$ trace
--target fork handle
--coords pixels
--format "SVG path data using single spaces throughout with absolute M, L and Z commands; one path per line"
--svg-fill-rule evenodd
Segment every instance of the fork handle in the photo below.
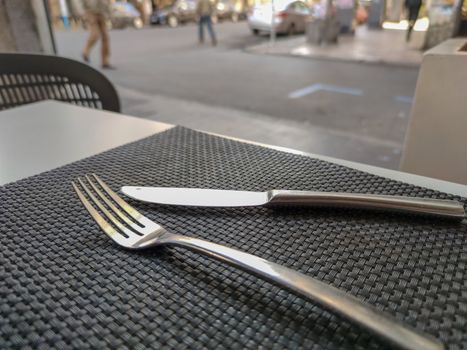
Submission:
M 269 197 L 268 206 L 300 205 L 305 206 L 321 206 L 328 207 L 332 206 L 339 207 L 386 210 L 416 214 L 423 214 L 455 219 L 462 220 L 465 216 L 465 212 L 463 204 L 459 201 L 399 196 L 381 195 L 353 193 L 306 191 L 273 190 L 268 193 Z
M 393 344 L 401 348 L 413 350 L 430 349 L 435 350 L 444 349 L 443 344 L 435 338 L 404 325 L 400 322 L 345 292 L 314 278 L 256 256 L 217 244 L 199 239 L 181 235 L 167 234 L 160 238 L 160 243 L 181 246 L 235 266 L 303 296 L 314 301 L 354 322 Z

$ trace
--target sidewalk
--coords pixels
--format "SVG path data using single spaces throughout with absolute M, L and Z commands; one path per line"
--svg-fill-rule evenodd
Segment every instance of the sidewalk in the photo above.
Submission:
M 169 97 L 151 93 L 145 93 L 117 84 L 117 89 L 122 100 L 123 113 L 144 118 L 238 138 L 299 150 L 305 152 L 312 153 L 398 170 L 402 147 L 402 142 L 383 140 L 375 137 L 358 135 L 352 132 L 320 127 L 307 123 L 286 119 L 282 120 L 259 113 L 208 105 L 198 102 Z
M 329 44 L 320 46 L 307 44 L 305 35 L 291 38 L 278 39 L 272 47 L 269 42 L 253 46 L 247 48 L 246 51 L 251 53 L 283 55 L 341 60 L 348 61 L 371 63 L 378 63 L 398 65 L 416 67 L 421 63 L 423 52 L 416 48 L 414 43 L 409 44 L 405 42 L 405 31 L 397 30 L 370 30 L 365 26 L 361 26 L 357 28 L 355 35 L 340 35 L 338 45 Z M 414 31 L 412 40 L 416 42 L 420 35 Z

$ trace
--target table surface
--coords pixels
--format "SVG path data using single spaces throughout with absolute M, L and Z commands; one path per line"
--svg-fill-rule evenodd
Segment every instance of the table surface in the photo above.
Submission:
M 0 185 L 22 179 L 102 152 L 121 145 L 170 129 L 173 125 L 105 111 L 91 109 L 55 101 L 45 101 L 0 112 Z M 308 156 L 325 160 L 384 177 L 444 192 L 467 197 L 467 186 L 445 181 L 368 165 L 270 145 L 260 144 L 265 147 L 272 148 L 291 153 Z M 245 142 L 256 143 L 251 141 L 240 140 Z
M 0 185 L 41 173 L 58 167 L 102 152 L 110 149 L 151 135 L 169 129 L 171 125 L 105 111 L 90 109 L 54 101 L 45 101 L 0 112 Z

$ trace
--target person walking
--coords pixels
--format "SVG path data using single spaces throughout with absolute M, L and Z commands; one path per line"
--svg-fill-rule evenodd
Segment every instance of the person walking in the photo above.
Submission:
M 199 21 L 199 42 L 200 44 L 204 42 L 204 26 L 206 26 L 211 38 L 211 41 L 213 46 L 217 45 L 217 42 L 212 23 L 212 16 L 214 13 L 214 6 L 211 0 L 198 0 L 197 4 L 196 11 Z
M 110 0 L 84 0 L 83 5 L 86 21 L 90 32 L 89 37 L 83 50 L 82 55 L 84 61 L 89 63 L 90 57 L 90 52 L 100 37 L 101 39 L 101 64 L 103 69 L 115 69 L 109 62 L 110 56 L 110 50 L 109 35 L 107 30 L 106 21 L 110 16 L 111 6 Z
M 418 17 L 422 2 L 421 0 L 405 0 L 405 6 L 408 12 L 408 27 L 406 35 L 406 42 L 410 41 L 411 36 L 413 28 Z

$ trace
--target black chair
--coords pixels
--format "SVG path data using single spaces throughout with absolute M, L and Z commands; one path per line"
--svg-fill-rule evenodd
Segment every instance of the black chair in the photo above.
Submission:
M 61 57 L 34 54 L 0 53 L 0 110 L 48 99 L 63 101 L 78 105 L 99 109 L 103 109 L 120 113 L 120 103 L 118 95 L 112 83 L 101 73 L 89 66 L 80 62 Z

